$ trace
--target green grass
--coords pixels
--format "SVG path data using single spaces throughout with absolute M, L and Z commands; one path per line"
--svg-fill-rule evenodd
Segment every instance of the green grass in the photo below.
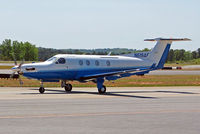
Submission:
M 165 66 L 179 66 L 192 65 L 200 65 L 200 58 L 196 59 L 195 59 L 188 61 L 178 61 L 171 63 L 167 62 L 169 63 L 165 63 Z
M 0 69 L 10 69 L 14 66 L 0 66 Z
M 150 87 L 169 86 L 200 86 L 200 76 L 198 75 L 155 75 L 148 75 L 146 76 L 135 76 L 119 79 L 113 82 L 109 81 L 106 81 L 105 84 L 106 86 L 111 87 Z M 3 87 L 20 87 L 19 82 L 18 80 L 8 79 L 0 79 L 0 86 Z M 38 87 L 40 86 L 40 82 L 36 80 L 32 80 L 22 77 L 22 79 L 24 83 L 23 87 Z M 69 82 L 75 87 L 96 87 L 96 84 L 91 82 L 85 83 L 81 83 L 74 81 L 73 82 Z M 44 83 L 44 86 L 47 87 L 60 87 L 60 83 Z

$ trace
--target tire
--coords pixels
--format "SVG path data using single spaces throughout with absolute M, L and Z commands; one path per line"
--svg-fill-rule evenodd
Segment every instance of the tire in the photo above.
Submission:
M 39 90 L 39 91 L 42 95 L 45 91 L 45 88 L 44 87 L 40 87 Z
M 98 89 L 99 94 L 103 94 L 106 93 L 106 86 L 103 85 L 101 89 Z
M 65 87 L 64 87 L 66 92 L 71 92 L 72 88 L 72 85 L 70 84 L 66 84 Z

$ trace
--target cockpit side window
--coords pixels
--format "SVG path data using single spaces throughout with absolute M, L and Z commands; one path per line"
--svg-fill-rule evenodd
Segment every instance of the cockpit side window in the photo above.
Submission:
M 66 62 L 67 61 L 63 58 L 59 58 L 56 63 L 57 64 L 65 64 Z

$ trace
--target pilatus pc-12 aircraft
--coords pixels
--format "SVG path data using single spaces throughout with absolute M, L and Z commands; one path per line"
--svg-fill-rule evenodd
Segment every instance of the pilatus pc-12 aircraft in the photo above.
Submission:
M 105 80 L 116 80 L 120 78 L 127 77 L 134 75 L 143 75 L 155 70 L 163 68 L 163 66 L 167 58 L 170 48 L 172 41 L 188 41 L 191 39 L 183 38 L 157 38 L 153 39 L 147 39 L 143 41 L 157 41 L 156 45 L 151 51 L 147 52 L 134 53 L 126 55 L 115 56 L 105 55 L 82 55 L 62 54 L 58 54 L 43 62 L 37 63 L 21 64 L 16 66 L 12 68 L 13 72 L 10 77 L 12 77 L 15 75 L 22 75 L 28 78 L 32 79 L 36 79 L 41 81 L 41 85 L 39 89 L 39 93 L 44 93 L 45 89 L 42 82 L 57 82 L 61 81 L 61 87 L 64 87 L 65 91 L 69 93 L 72 89 L 72 85 L 68 82 L 71 81 L 87 82 L 90 81 L 96 83 L 99 94 L 102 94 L 106 92 L 106 86 L 103 84 Z

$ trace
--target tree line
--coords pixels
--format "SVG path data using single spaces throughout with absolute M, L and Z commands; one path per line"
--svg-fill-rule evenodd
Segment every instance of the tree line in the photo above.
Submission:
M 145 48 L 141 50 L 132 49 L 122 48 L 115 48 L 111 49 L 107 48 L 103 49 L 61 49 L 43 48 L 38 48 L 39 54 L 39 60 L 41 60 L 43 61 L 57 54 L 79 54 L 96 55 L 106 55 L 110 52 L 112 52 L 111 55 L 119 55 L 131 53 L 142 52 L 146 51 L 150 51 L 150 49 L 146 48 Z M 195 51 L 187 51 L 183 49 L 170 49 L 169 54 L 168 52 L 168 57 L 166 62 L 170 63 L 174 63 L 178 61 L 186 62 L 192 60 L 200 58 L 200 48 Z
M 9 39 L 5 39 L 0 45 L 0 60 L 7 60 L 5 61 L 12 60 L 16 60 L 14 59 L 18 60 L 33 61 L 37 61 L 38 59 L 38 48 L 34 45 L 28 42 L 24 42 L 12 41 Z
M 200 48 L 199 48 L 195 51 L 187 51 L 183 49 L 174 49 L 176 50 L 170 49 L 168 56 L 167 61 L 168 62 L 173 63 L 177 61 L 181 61 L 185 62 L 196 59 L 200 58 Z
M 43 61 L 57 54 L 75 54 L 92 55 L 106 55 L 110 52 L 112 52 L 111 55 L 117 55 L 131 53 L 137 51 L 133 49 L 121 48 L 114 48 L 110 49 L 112 48 L 96 49 L 61 49 L 45 48 L 40 47 L 38 48 L 38 52 L 39 58 L 37 58 L 41 61 Z
M 53 56 L 57 54 L 78 54 L 97 55 L 106 55 L 110 52 L 112 52 L 111 55 L 118 55 L 132 53 L 144 51 L 150 51 L 150 49 L 146 48 L 145 48 L 141 50 L 122 48 L 114 48 L 94 49 L 58 49 L 37 47 L 34 45 L 28 42 L 24 42 L 12 41 L 10 39 L 6 39 L 1 43 L 0 44 L 0 60 L 14 60 L 14 58 L 17 60 L 36 61 L 44 61 Z M 200 48 L 199 48 L 195 51 L 187 51 L 183 49 L 170 49 L 167 60 L 167 62 L 172 63 L 179 61 L 187 62 L 188 61 L 200 58 Z

